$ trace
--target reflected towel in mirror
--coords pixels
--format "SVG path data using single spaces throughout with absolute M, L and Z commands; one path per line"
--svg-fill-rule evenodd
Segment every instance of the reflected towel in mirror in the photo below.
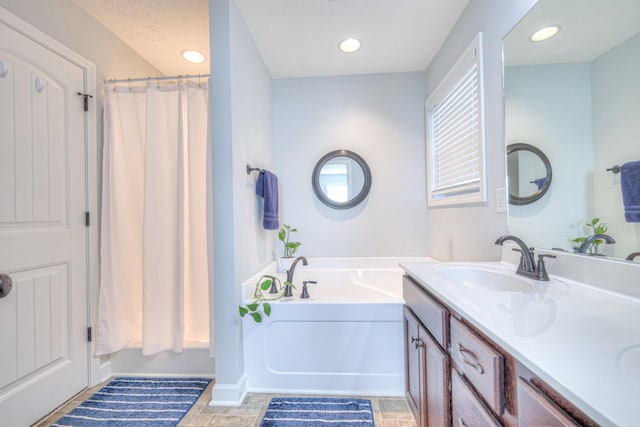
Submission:
M 621 187 L 625 212 L 625 220 L 628 222 L 640 222 L 640 161 L 626 163 L 621 166 Z

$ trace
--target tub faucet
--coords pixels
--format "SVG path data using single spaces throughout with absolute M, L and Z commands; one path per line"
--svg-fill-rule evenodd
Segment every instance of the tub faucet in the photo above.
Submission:
M 303 256 L 299 256 L 293 261 L 289 270 L 287 270 L 287 273 L 285 285 L 285 292 L 284 296 L 287 297 L 292 296 L 291 287 L 293 280 L 294 273 L 298 262 L 302 261 L 303 265 L 308 265 L 307 259 Z
M 616 242 L 614 238 L 609 235 L 605 234 L 595 234 L 589 237 L 574 251 L 577 253 L 585 254 L 588 248 L 594 241 L 599 240 L 603 240 L 607 243 L 611 244 Z

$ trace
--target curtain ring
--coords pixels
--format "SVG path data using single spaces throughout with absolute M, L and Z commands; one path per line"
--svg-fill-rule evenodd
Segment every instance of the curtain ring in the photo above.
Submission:
M 131 79 L 130 78 L 126 79 L 128 80 L 128 86 L 130 92 L 132 89 L 131 83 Z
M 201 88 L 202 88 L 201 83 L 201 75 L 199 72 L 198 77 L 198 87 Z

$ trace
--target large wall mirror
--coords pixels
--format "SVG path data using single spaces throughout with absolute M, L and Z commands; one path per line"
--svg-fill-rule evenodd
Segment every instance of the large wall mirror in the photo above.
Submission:
M 509 232 L 523 238 L 528 244 L 539 247 L 573 250 L 572 239 L 592 234 L 585 225 L 597 217 L 609 226 L 607 232 L 618 242 L 601 249 L 604 255 L 621 259 L 640 250 L 640 223 L 626 223 L 619 175 L 607 170 L 617 165 L 640 160 L 640 32 L 640 0 L 619 0 L 608 2 L 597 0 L 540 0 L 504 40 L 504 85 L 506 146 L 518 141 L 535 146 L 547 155 L 553 165 L 553 183 L 545 195 L 533 204 L 509 205 Z M 557 25 L 560 29 L 555 36 L 544 41 L 534 42 L 529 39 L 541 27 Z
M 355 153 L 347 150 L 336 150 L 325 155 L 317 162 L 312 175 L 312 187 L 317 197 L 323 204 L 336 209 L 348 209 L 356 206 L 362 202 L 367 196 L 371 187 L 372 178 L 368 164 L 362 157 Z

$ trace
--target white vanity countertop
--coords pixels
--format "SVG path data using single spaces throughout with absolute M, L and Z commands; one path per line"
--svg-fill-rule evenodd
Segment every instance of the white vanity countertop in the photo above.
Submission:
M 552 284 L 521 278 L 530 281 L 533 290 L 528 291 L 510 292 L 454 286 L 437 278 L 438 263 L 403 263 L 402 266 L 412 278 L 510 353 L 599 424 L 615 426 L 639 426 L 640 421 L 638 417 L 640 401 L 640 299 L 552 276 Z M 515 266 L 507 263 L 455 263 L 473 266 L 493 266 L 515 270 Z

